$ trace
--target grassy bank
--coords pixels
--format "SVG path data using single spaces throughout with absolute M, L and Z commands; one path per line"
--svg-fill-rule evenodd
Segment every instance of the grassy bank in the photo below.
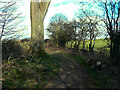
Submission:
M 46 85 L 48 80 L 56 75 L 58 70 L 60 66 L 60 62 L 58 62 L 57 57 L 54 57 L 54 55 L 46 55 L 42 57 L 37 57 L 29 56 L 25 57 L 17 58 L 13 60 L 8 61 L 10 62 L 5 62 L 3 65 L 3 88 L 44 88 Z
M 95 69 L 91 69 L 91 66 L 90 65 L 86 65 L 86 60 L 87 58 L 79 56 L 80 55 L 74 55 L 76 54 L 72 55 L 74 54 L 69 54 L 67 55 L 75 60 L 88 71 L 90 81 L 93 82 L 94 86 L 95 84 L 95 88 L 114 88 L 115 86 L 114 87 L 115 82 L 113 85 L 110 85 L 110 80 L 111 82 L 113 78 L 110 74 L 111 71 L 112 73 L 112 68 L 111 70 L 112 66 L 111 68 L 105 68 L 104 70 L 98 71 Z

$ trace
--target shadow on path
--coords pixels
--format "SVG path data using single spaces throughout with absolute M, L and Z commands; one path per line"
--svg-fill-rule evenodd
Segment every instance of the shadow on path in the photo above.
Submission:
M 83 68 L 78 64 L 77 64 L 76 60 L 74 60 L 70 58 L 67 56 L 57 53 L 59 51 L 61 51 L 61 49 L 59 50 L 60 49 L 55 50 L 54 48 L 54 50 L 50 48 L 46 48 L 46 50 L 48 54 L 52 54 L 60 60 L 61 64 L 61 69 L 60 67 L 59 72 L 57 76 L 53 78 L 51 78 L 51 79 L 46 86 L 46 88 L 84 88 L 86 90 L 88 88 L 92 88 L 93 86 L 88 79 L 88 74 L 84 68 Z

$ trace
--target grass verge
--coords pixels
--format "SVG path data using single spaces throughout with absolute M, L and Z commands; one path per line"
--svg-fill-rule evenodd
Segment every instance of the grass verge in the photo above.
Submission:
M 3 64 L 2 71 L 3 69 L 3 88 L 44 88 L 46 85 L 49 79 L 53 77 L 58 73 L 58 69 L 60 68 L 60 63 L 54 55 L 50 55 L 48 54 L 42 57 L 26 56 L 28 57 L 17 58 L 13 60 L 8 61 L 4 63 Z
M 110 78 L 108 74 L 109 70 L 110 69 L 105 69 L 107 70 L 97 72 L 97 70 L 95 69 L 91 69 L 89 65 L 86 65 L 86 58 L 80 57 L 82 56 L 77 55 L 73 54 L 75 55 L 71 54 L 69 54 L 67 55 L 75 60 L 83 67 L 88 71 L 90 81 L 95 85 L 95 88 L 111 88 L 109 84 Z

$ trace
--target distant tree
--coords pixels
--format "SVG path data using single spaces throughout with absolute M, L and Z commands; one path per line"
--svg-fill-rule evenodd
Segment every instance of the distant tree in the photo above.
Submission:
M 108 33 L 110 37 L 111 42 L 110 46 L 110 50 L 111 56 L 112 58 L 118 60 L 116 61 L 120 60 L 120 55 L 119 57 L 120 53 L 120 28 L 118 26 L 118 19 L 120 18 L 119 14 L 120 16 L 120 8 L 116 7 L 118 3 L 116 2 L 108 2 L 110 3 L 106 2 L 104 3 L 106 14 L 107 20 L 105 22 L 107 27 Z
M 55 24 L 59 23 L 63 23 L 68 21 L 68 18 L 64 15 L 62 13 L 58 13 L 56 14 L 52 17 L 50 19 L 50 23 L 52 24 L 54 24 L 57 23 Z
M 58 43 L 59 46 L 65 47 L 66 42 L 70 41 L 72 39 L 74 31 L 73 32 L 73 27 L 68 21 L 67 17 L 64 15 L 60 13 L 58 14 L 57 14 L 50 19 L 50 23 L 47 29 L 47 30 L 50 34 L 50 36 L 54 41 L 54 42 Z
M 116 60 L 118 62 L 119 59 L 120 61 L 120 56 L 119 58 L 120 52 L 120 38 L 119 40 L 120 36 L 120 31 L 119 24 L 120 20 L 119 22 L 120 14 L 120 2 L 119 0 L 113 1 L 115 0 L 111 1 L 107 0 L 109 1 L 102 1 L 98 3 L 99 7 L 101 7 L 101 10 L 105 12 L 104 13 L 105 18 L 104 16 L 103 20 L 106 26 L 108 35 L 109 35 L 111 41 L 110 42 L 110 52 L 111 58 Z
M 84 14 L 89 17 L 89 16 L 86 12 L 85 10 L 90 11 L 92 11 L 93 14 L 90 16 L 95 16 L 95 15 L 99 17 L 102 22 L 104 22 L 105 26 L 104 26 L 107 30 L 107 32 L 110 38 L 110 52 L 111 58 L 118 60 L 120 59 L 119 57 L 120 51 L 120 38 L 119 40 L 120 34 L 119 24 L 120 10 L 120 1 L 118 0 L 104 0 L 106 1 L 102 0 L 100 1 L 96 0 L 92 0 L 94 1 L 92 3 L 86 2 L 78 2 L 80 7 L 85 6 L 88 8 L 86 9 L 87 8 L 82 9 L 84 10 Z M 95 9 L 94 5 L 95 6 L 99 9 L 96 13 L 96 14 L 93 13 L 96 12 L 92 10 L 93 6 Z
M 79 25 L 79 24 L 74 18 L 70 23 L 73 27 L 73 29 L 74 33 L 72 38 L 71 41 L 71 50 L 74 42 L 75 43 L 74 46 L 74 50 L 78 51 L 79 49 L 79 45 L 81 40 L 78 33 L 80 32 L 77 32 Z
M 92 53 L 95 45 L 95 43 L 96 38 L 99 34 L 99 31 L 97 27 L 98 23 L 99 22 L 91 18 L 89 18 L 90 22 L 89 20 L 88 27 L 88 34 L 90 39 L 89 50 L 90 51 L 92 51 Z M 96 18 L 97 20 L 97 17 L 93 17 Z M 93 43 L 93 44 L 92 45 L 92 43 Z
M 58 38 L 59 43 L 57 43 L 61 46 L 65 47 L 66 42 L 71 41 L 74 37 L 75 30 L 74 32 L 73 28 L 74 29 L 73 25 L 72 27 L 70 23 L 69 25 L 69 21 L 68 23 L 64 23 L 62 27 L 59 31 Z
M 86 18 L 80 18 L 79 16 L 79 22 L 78 20 L 79 25 L 78 36 L 78 45 L 79 47 L 81 40 L 83 43 L 83 49 L 85 49 L 85 40 L 87 39 L 88 33 L 87 34 L 88 30 L 88 24 L 87 26 L 88 22 L 87 23 Z
M 82 6 L 79 10 L 78 8 L 77 17 L 79 20 L 79 25 L 80 23 L 79 27 L 80 25 L 79 29 L 80 27 L 79 36 L 82 40 L 83 42 L 83 50 L 85 47 L 85 41 L 88 37 L 90 40 L 89 47 L 89 51 L 93 52 L 93 51 L 95 44 L 96 37 L 100 35 L 99 27 L 99 25 L 100 27 L 99 22 L 101 22 L 101 21 L 95 12 L 90 10 L 91 11 L 87 10 L 84 10 L 83 7 L 86 3 L 87 2 L 83 3 L 79 3 L 81 2 L 77 3 L 80 5 L 78 6 Z
M 18 8 L 16 4 L 18 2 L 11 1 L 7 0 L 9 1 L 0 1 L 0 41 L 2 37 L 7 36 L 7 38 L 20 38 L 18 37 L 22 36 L 23 33 L 22 32 L 26 27 L 21 24 L 22 20 L 23 22 L 24 16 L 20 15 L 22 14 L 16 10 L 18 10 Z M 19 31 L 18 29 L 19 27 Z

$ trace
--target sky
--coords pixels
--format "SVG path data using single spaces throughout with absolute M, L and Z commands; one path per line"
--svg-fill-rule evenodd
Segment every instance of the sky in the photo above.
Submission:
M 26 35 L 25 38 L 30 38 L 31 37 L 31 20 L 30 20 L 30 0 L 22 0 L 18 3 L 21 4 L 23 6 L 19 8 L 19 11 L 22 12 L 23 16 L 25 16 L 24 22 L 23 23 L 24 23 L 24 25 L 26 25 L 27 26 L 27 29 L 25 30 L 25 34 L 27 32 L 27 33 Z M 23 1 L 23 2 L 22 1 Z M 22 3 L 22 4 L 21 3 Z
M 44 39 L 48 38 L 48 36 L 46 34 L 45 28 L 46 29 L 49 22 L 49 19 L 53 16 L 58 13 L 62 13 L 66 16 L 67 16 L 69 21 L 73 19 L 75 14 L 74 14 L 77 7 L 76 8 L 75 2 L 78 0 L 51 0 L 51 1 L 48 11 L 44 20 Z M 31 1 L 27 0 L 23 2 L 24 5 L 18 10 L 22 11 L 23 15 L 26 16 L 24 23 L 28 26 L 27 30 L 28 28 L 27 33 L 28 33 L 25 37 L 25 38 L 29 38 L 31 34 L 31 29 L 30 24 L 31 26 L 30 19 L 30 2 Z
M 79 5 L 75 3 L 78 1 L 82 1 L 87 2 L 87 1 L 88 0 L 52 0 L 49 7 L 47 14 L 44 21 L 44 29 L 46 29 L 48 24 L 49 24 L 49 19 L 57 13 L 62 13 L 66 16 L 67 16 L 69 21 L 70 21 L 74 19 L 76 19 L 76 13 L 75 13 L 80 7 L 81 9 L 81 6 L 77 6 Z M 88 3 L 89 1 L 90 3 L 89 7 L 91 6 L 91 8 L 89 8 L 89 9 L 93 10 L 93 11 L 97 12 L 97 13 L 102 15 L 103 13 L 103 11 L 100 11 L 100 8 L 98 8 L 98 5 L 99 4 L 95 3 L 91 0 L 91 3 L 89 0 Z M 46 30 L 44 30 L 44 35 L 45 39 L 48 38 L 49 38 L 46 33 Z M 83 10 L 88 10 L 88 9 L 88 7 L 87 5 L 83 7 L 85 9 Z M 102 31 L 106 33 L 104 29 L 103 28 L 104 31 Z M 98 11 L 99 9 L 99 13 Z M 101 37 L 103 37 L 102 35 Z
M 19 39 L 24 38 L 30 38 L 31 36 L 31 29 L 30 16 L 30 0 L 12 0 L 14 2 L 15 1 L 16 2 L 15 6 L 17 10 L 16 13 L 15 11 L 13 16 L 17 14 L 17 13 L 21 13 L 20 17 L 21 16 L 23 17 L 18 19 L 23 19 L 24 18 L 23 22 L 21 22 L 21 23 L 17 25 L 17 29 L 15 29 L 20 31 L 20 32 L 16 33 L 16 35 L 21 33 L 21 30 L 19 29 L 21 29 L 20 25 L 23 25 L 27 28 L 25 29 L 24 30 L 24 31 L 22 30 L 23 31 L 22 34 L 24 33 L 25 35 L 25 37 L 22 37 Z M 0 2 L 7 2 L 12 1 L 10 0 L 0 0 Z M 4 37 L 2 37 L 2 39 L 6 38 L 10 38 L 6 36 Z M 13 23 L 14 25 L 14 22 L 10 22 Z M 2 7 L 1 4 L 0 7 Z M 1 16 L 0 19 L 1 21 Z
M 48 22 L 49 24 L 49 19 L 53 16 L 58 13 L 62 13 L 66 16 L 67 16 L 69 21 L 70 21 L 74 18 L 75 14 L 75 9 L 76 11 L 77 7 L 75 4 L 75 1 L 78 1 L 76 0 L 52 0 L 49 7 L 48 11 L 44 20 L 44 28 L 45 29 L 47 28 Z M 44 35 L 45 39 L 48 38 L 47 34 L 46 36 L 46 31 L 44 30 L 44 34 L 45 34 L 45 35 Z
M 49 5 L 48 11 L 44 20 L 44 37 L 45 39 L 49 37 L 46 35 L 46 31 L 45 28 L 46 30 L 48 23 L 49 25 L 49 19 L 53 16 L 58 13 L 62 13 L 66 16 L 67 16 L 69 21 L 73 20 L 75 17 L 75 11 L 76 11 L 78 7 L 75 3 L 79 0 L 51 0 L 50 7 Z M 18 11 L 22 12 L 23 16 L 25 16 L 25 19 L 23 23 L 27 26 L 27 30 L 26 28 L 25 33 L 27 33 L 27 35 L 23 38 L 30 38 L 31 36 L 31 28 L 30 13 L 30 0 L 22 0 L 20 1 L 18 0 L 19 3 L 18 3 L 20 7 Z M 95 4 L 93 8 L 92 8 L 93 10 L 98 12 L 97 9 L 98 9 Z M 87 1 L 85 0 L 80 0 L 83 1 Z M 86 7 L 83 8 L 87 9 Z M 100 11 L 99 13 L 101 13 Z

